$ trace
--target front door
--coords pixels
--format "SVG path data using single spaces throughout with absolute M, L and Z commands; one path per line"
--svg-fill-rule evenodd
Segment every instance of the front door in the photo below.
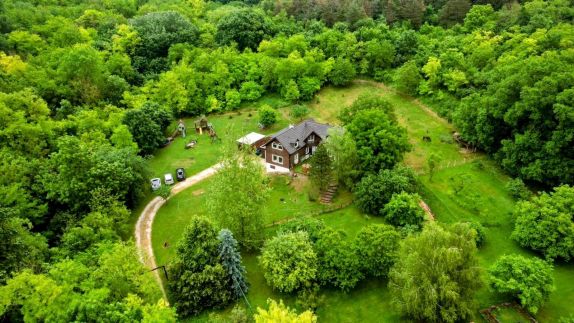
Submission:
M 299 162 L 299 155 L 297 152 L 294 156 L 294 163 L 296 166 Z

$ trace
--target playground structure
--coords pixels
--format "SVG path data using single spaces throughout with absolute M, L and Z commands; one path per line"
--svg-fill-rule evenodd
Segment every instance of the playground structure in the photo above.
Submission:
M 170 142 L 174 140 L 179 134 L 183 138 L 187 137 L 186 136 L 186 127 L 183 121 L 183 120 L 180 119 L 177 124 L 176 128 L 170 137 L 169 137 L 166 139 Z

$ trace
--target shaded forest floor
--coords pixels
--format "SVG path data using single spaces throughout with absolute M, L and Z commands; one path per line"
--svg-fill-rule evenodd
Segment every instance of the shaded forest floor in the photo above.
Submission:
M 479 252 L 480 265 L 486 270 L 500 255 L 511 253 L 532 254 L 509 239 L 513 226 L 511 214 L 514 202 L 504 187 L 509 179 L 486 155 L 462 150 L 452 141 L 451 133 L 455 128 L 430 109 L 416 100 L 397 93 L 393 89 L 374 82 L 359 80 L 345 88 L 326 87 L 309 104 L 311 118 L 336 125 L 338 112 L 364 93 L 382 95 L 394 105 L 400 122 L 407 130 L 413 149 L 405 157 L 404 163 L 414 168 L 423 184 L 423 197 L 439 222 L 448 223 L 473 220 L 482 223 L 486 229 L 486 242 Z M 356 321 L 381 322 L 400 320 L 390 303 L 390 296 L 384 280 L 367 280 L 348 293 L 327 289 L 322 290 L 324 302 L 317 312 L 320 321 L 333 322 L 352 322 Z M 164 245 L 173 246 L 179 238 L 191 216 L 205 214 L 203 193 L 209 184 L 209 180 L 194 186 L 174 197 L 159 211 L 154 224 L 153 245 L 158 264 L 167 264 L 173 256 L 173 249 Z M 159 176 L 178 167 L 186 167 L 188 176 L 216 162 L 221 155 L 217 143 L 211 144 L 206 136 L 200 139 L 198 149 L 190 151 L 183 150 L 184 141 L 180 138 L 157 154 L 150 162 L 155 175 Z M 278 107 L 281 114 L 278 124 L 264 133 L 271 133 L 297 121 L 289 118 L 290 107 L 274 97 L 268 97 L 244 108 L 239 116 L 235 113 L 209 117 L 224 140 L 234 140 L 251 131 L 262 132 L 257 126 L 256 113 L 249 114 L 254 108 L 263 103 Z M 311 212 L 320 208 L 318 203 L 309 201 L 305 187 L 296 189 L 286 181 L 275 178 L 267 213 L 270 222 Z M 574 264 L 557 264 L 555 271 L 556 289 L 549 301 L 536 316 L 541 322 L 552 322 L 571 313 L 571 306 L 574 302 Z M 257 254 L 243 254 L 251 287 L 247 297 L 252 307 L 265 306 L 267 298 L 282 299 L 289 305 L 295 305 L 294 296 L 276 293 L 266 283 L 257 263 Z M 365 225 L 384 220 L 362 214 L 357 208 L 352 205 L 343 209 L 320 216 L 326 224 L 346 231 L 350 239 Z M 477 292 L 477 303 L 476 320 L 481 321 L 478 310 L 504 301 L 485 286 Z M 431 179 L 427 165 L 428 157 L 432 154 L 437 155 L 439 163 Z M 208 313 L 189 320 L 196 321 L 208 320 Z M 192 133 L 193 120 L 186 120 L 188 133 Z M 423 136 L 431 137 L 431 142 L 422 141 Z M 274 227 L 267 229 L 269 235 L 274 234 Z M 228 313 L 229 309 L 219 312 Z

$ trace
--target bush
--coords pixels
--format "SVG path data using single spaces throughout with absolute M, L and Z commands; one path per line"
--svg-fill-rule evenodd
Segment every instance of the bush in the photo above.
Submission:
M 514 199 L 519 200 L 525 200 L 529 199 L 532 194 L 521 179 L 520 178 L 516 178 L 506 183 L 505 187 L 509 192 L 509 193 Z
M 574 187 L 565 185 L 556 188 L 551 194 L 545 193 L 528 201 L 523 201 L 516 204 L 514 211 L 514 215 L 516 219 L 512 238 L 517 241 L 521 246 L 530 248 L 543 253 L 547 259 L 562 258 L 569 261 L 574 254 L 574 221 L 572 217 L 574 213 Z
M 315 280 L 317 273 L 317 256 L 308 237 L 307 233 L 303 232 L 281 234 L 267 241 L 262 249 L 262 253 L 259 257 L 259 262 L 263 270 L 266 281 L 275 289 L 288 293 L 308 287 Z
M 267 105 L 264 105 L 259 108 L 259 123 L 265 128 L 267 128 L 271 126 L 276 123 L 277 119 L 277 113 L 274 109 Z
M 425 217 L 424 210 L 420 207 L 419 202 L 421 198 L 418 194 L 411 194 L 403 192 L 393 195 L 390 201 L 383 208 L 383 213 L 386 220 L 390 223 L 396 226 L 403 226 L 407 225 L 418 226 L 424 221 Z
M 478 222 L 468 222 L 468 224 L 472 229 L 476 231 L 476 239 L 475 239 L 477 247 L 481 247 L 484 243 L 485 239 L 485 229 L 483 225 Z
M 302 119 L 309 114 L 309 110 L 307 106 L 305 105 L 295 105 L 291 108 L 290 115 L 291 117 L 295 119 L 300 120 Z
M 538 311 L 554 289 L 554 285 L 552 273 L 553 269 L 551 265 L 537 258 L 528 258 L 518 255 L 504 255 L 489 269 L 489 278 L 491 287 L 496 291 L 503 294 L 509 294 L 518 299 L 523 307 L 534 314 Z
M 366 175 L 356 187 L 354 193 L 357 205 L 364 213 L 383 216 L 384 214 L 383 208 L 391 199 L 393 194 L 404 192 L 409 193 L 414 193 L 418 188 L 415 175 L 411 168 L 399 166 L 391 170 L 387 169 L 381 171 L 376 175 Z
M 401 237 L 394 227 L 383 224 L 374 224 L 362 228 L 355 238 L 354 243 L 363 272 L 368 275 L 375 277 L 387 277 L 389 271 L 396 259 Z

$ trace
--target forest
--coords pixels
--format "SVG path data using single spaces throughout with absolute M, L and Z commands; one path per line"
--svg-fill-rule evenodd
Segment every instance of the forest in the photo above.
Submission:
M 348 292 L 365 279 L 385 279 L 399 318 L 433 322 L 455 322 L 478 317 L 472 294 L 485 283 L 502 295 L 508 295 L 535 316 L 554 289 L 551 276 L 554 264 L 571 267 L 574 254 L 574 6 L 573 0 L 260 0 L 4 0 L 0 4 L 0 320 L 8 322 L 96 322 L 174 322 L 241 301 L 248 289 L 239 251 L 260 250 L 259 263 L 268 284 L 281 293 L 297 295 L 297 305 L 288 307 L 277 298 L 251 316 L 234 309 L 224 322 L 314 322 L 322 318 L 312 313 L 320 304 L 318 291 L 326 286 Z M 209 194 L 205 212 L 223 216 L 222 223 L 194 217 L 176 247 L 177 260 L 169 269 L 168 302 L 151 271 L 142 263 L 132 237 L 136 214 L 150 197 L 151 164 L 177 119 L 237 113 L 270 98 L 295 106 L 293 114 L 308 115 L 308 105 L 321 103 L 316 95 L 326 88 L 345 89 L 358 80 L 387 84 L 404 97 L 417 99 L 454 126 L 468 150 L 482 152 L 511 179 L 507 189 L 517 202 L 512 212 L 512 239 L 530 255 L 502 255 L 488 270 L 476 257 L 484 229 L 479 223 L 426 224 L 417 203 L 423 193 L 414 170 L 401 164 L 413 146 L 391 102 L 365 94 L 341 110 L 336 121 L 346 131 L 332 134 L 313 159 L 310 177 L 320 190 L 329 185 L 315 179 L 332 175 L 351 196 L 359 211 L 386 221 L 346 236 L 316 220 L 304 218 L 289 223 L 266 237 L 257 204 L 267 199 L 267 182 L 250 156 L 223 156 L 223 168 L 212 184 L 219 194 Z M 408 288 L 430 281 L 459 287 L 420 301 Z M 430 254 L 445 263 L 446 284 L 432 268 L 421 266 L 416 257 Z M 271 125 L 275 123 L 276 107 L 265 106 L 258 111 L 265 126 L 264 109 L 270 109 Z M 574 322 L 574 311 L 553 316 L 565 323 Z M 436 161 L 432 155 L 425 166 L 432 181 Z M 455 192 L 464 189 L 464 179 L 452 179 Z M 444 255 L 453 248 L 462 251 L 450 258 Z M 226 210 L 235 203 L 246 206 L 240 210 Z M 250 195 L 236 193 L 241 188 Z

